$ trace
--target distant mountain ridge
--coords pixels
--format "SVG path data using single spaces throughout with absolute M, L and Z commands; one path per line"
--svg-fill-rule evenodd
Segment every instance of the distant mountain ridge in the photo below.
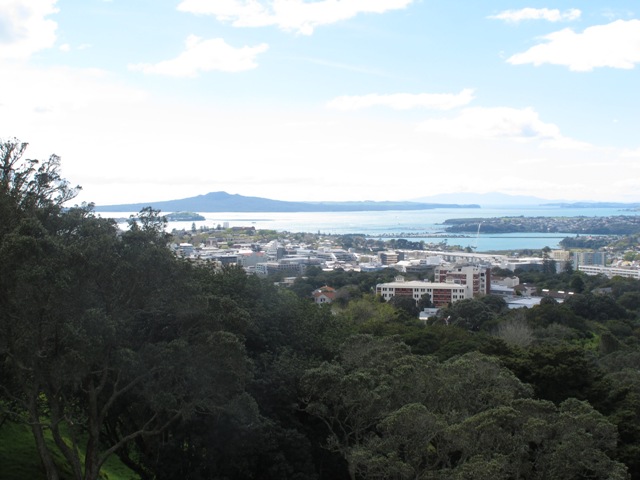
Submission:
M 564 200 L 543 199 L 538 197 L 521 195 L 513 195 L 496 192 L 486 193 L 471 193 L 466 192 L 462 193 L 454 193 L 440 194 L 413 199 L 413 201 L 422 202 L 436 202 L 469 203 L 479 204 L 481 206 L 498 205 L 502 206 L 511 205 L 527 205 L 531 206 L 538 205 L 547 205 L 564 203 Z
M 112 205 L 100 205 L 95 207 L 95 211 L 111 211 L 136 212 L 149 206 L 164 212 L 186 211 L 197 212 L 320 212 L 365 211 L 412 210 L 419 210 L 439 208 L 481 208 L 476 204 L 451 204 L 403 201 L 393 202 L 389 201 L 379 202 L 372 201 L 350 202 L 295 202 L 274 200 L 258 197 L 251 197 L 223 192 L 211 192 L 207 194 L 183 199 L 164 201 Z
M 633 203 L 611 202 L 574 202 L 570 203 L 564 202 L 559 203 L 549 203 L 544 206 L 551 206 L 565 208 L 631 208 L 636 209 L 640 208 L 640 203 L 637 202 Z

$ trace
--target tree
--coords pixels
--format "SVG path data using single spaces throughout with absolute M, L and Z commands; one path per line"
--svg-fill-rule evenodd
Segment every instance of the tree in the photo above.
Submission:
M 395 308 L 388 303 L 381 302 L 371 295 L 366 295 L 359 299 L 353 300 L 341 311 L 341 315 L 346 321 L 355 325 L 361 325 L 367 323 L 383 323 L 392 321 L 395 317 Z
M 60 158 L 52 154 L 47 161 L 41 162 L 37 160 L 24 160 L 23 156 L 28 144 L 15 139 L 0 141 L 0 216 L 3 220 L 0 225 L 0 233 L 5 234 L 11 231 L 26 216 L 31 216 L 43 220 L 60 212 L 64 204 L 76 196 L 80 187 L 72 188 L 66 180 L 62 179 L 59 172 L 60 164 Z
M 410 403 L 401 407 L 384 418 L 377 426 L 378 435 L 373 435 L 366 439 L 362 446 L 355 448 L 353 454 L 353 461 L 356 465 L 356 471 L 364 478 L 390 478 L 405 479 L 422 478 L 425 472 L 437 470 L 441 459 L 435 447 L 448 426 L 442 416 L 432 412 L 424 405 L 420 403 Z
M 485 303 L 479 300 L 473 299 L 463 299 L 454 303 L 449 307 L 439 312 L 439 317 L 448 319 L 449 324 L 472 331 L 479 331 L 489 321 L 494 319 L 494 314 L 489 306 Z
M 392 296 L 387 302 L 392 305 L 396 308 L 400 310 L 410 317 L 417 318 L 419 311 L 416 301 L 412 297 L 408 296 Z
M 601 374 L 585 351 L 580 347 L 566 343 L 561 343 L 557 345 L 539 345 L 531 347 L 520 358 L 504 360 L 522 381 L 532 385 L 538 397 L 558 403 L 572 397 L 582 400 L 589 398 Z
M 520 312 L 516 312 L 512 317 L 501 322 L 496 328 L 495 335 L 503 340 L 509 345 L 521 347 L 526 347 L 532 344 L 534 340 L 533 330 L 528 324 L 525 315 Z
M 392 338 L 375 338 L 365 334 L 349 338 L 342 347 L 338 359 L 307 371 L 301 380 L 301 400 L 304 411 L 322 421 L 329 433 L 325 447 L 340 454 L 347 462 L 349 474 L 352 479 L 356 479 L 358 464 L 356 457 L 358 450 L 372 433 L 375 426 L 388 415 L 405 404 L 416 400 L 423 394 L 428 376 L 424 375 L 433 363 L 430 359 L 411 355 L 407 346 Z
M 486 295 L 479 298 L 479 301 L 485 304 L 495 314 L 500 314 L 506 312 L 508 309 L 507 303 L 503 297 L 496 295 Z
M 613 297 L 606 295 L 595 295 L 587 292 L 587 294 L 573 295 L 565 302 L 566 306 L 572 310 L 576 314 L 586 319 L 605 321 L 609 319 L 623 319 L 629 316 L 628 312 L 621 306 L 617 303 Z
M 70 466 L 75 479 L 98 479 L 101 464 L 113 453 L 123 453 L 132 442 L 161 433 L 176 422 L 200 411 L 215 411 L 243 392 L 249 370 L 242 344 L 234 334 L 213 329 L 190 265 L 176 259 L 166 246 L 163 220 L 154 210 L 143 211 L 128 231 L 120 235 L 114 222 L 93 216 L 90 206 L 62 210 L 63 204 L 73 193 L 59 176 L 57 156 L 35 169 L 36 161 L 20 162 L 16 157 L 16 148 L 4 147 L 4 163 L 2 168 L 0 206 L 12 215 L 0 234 L 0 360 L 6 375 L 1 394 L 11 400 L 13 418 L 27 417 L 48 479 L 60 477 L 43 434 L 50 429 L 56 446 Z
M 430 308 L 434 307 L 434 305 L 431 299 L 431 295 L 427 293 L 426 293 L 422 295 L 418 301 L 417 305 L 418 309 L 419 312 L 424 310 L 426 308 Z
M 585 287 L 585 283 L 581 275 L 576 273 L 573 273 L 571 277 L 570 286 L 574 291 L 574 292 L 581 293 L 584 291 Z
M 516 478 L 538 480 L 549 478 L 580 479 L 586 478 L 623 480 L 627 478 L 625 466 L 611 459 L 616 443 L 616 428 L 587 403 L 570 398 L 557 407 L 549 402 L 527 399 L 519 399 L 508 404 L 488 409 L 451 426 L 445 433 L 445 447 L 451 456 L 455 451 L 455 461 L 444 467 L 441 478 Z

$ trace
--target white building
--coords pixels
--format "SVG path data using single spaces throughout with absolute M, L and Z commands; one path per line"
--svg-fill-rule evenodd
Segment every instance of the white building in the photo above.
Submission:
M 470 287 L 472 295 L 482 295 L 490 293 L 491 285 L 491 268 L 477 265 L 455 266 L 442 266 L 436 267 L 434 274 L 434 281 L 442 283 L 452 283 L 460 285 L 465 285 Z
M 405 281 L 403 277 L 399 276 L 393 282 L 378 284 L 376 286 L 376 294 L 380 295 L 387 301 L 395 296 L 407 296 L 413 298 L 417 303 L 424 294 L 429 294 L 432 302 L 437 307 L 442 307 L 459 300 L 473 297 L 472 296 L 470 287 L 453 283 L 439 283 L 420 281 Z
M 617 276 L 629 278 L 640 279 L 640 269 L 635 268 L 613 267 L 609 267 L 597 265 L 579 265 L 578 270 L 588 275 L 597 275 L 601 274 L 610 278 Z

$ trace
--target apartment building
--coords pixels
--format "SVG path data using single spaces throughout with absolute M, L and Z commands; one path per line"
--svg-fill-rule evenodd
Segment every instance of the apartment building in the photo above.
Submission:
M 442 283 L 451 283 L 459 285 L 470 286 L 470 295 L 475 296 L 489 294 L 491 290 L 491 271 L 490 267 L 476 265 L 456 266 L 451 266 L 445 265 L 436 267 L 434 274 L 434 281 Z
M 593 251 L 595 252 L 583 251 L 585 252 L 573 252 L 573 266 L 575 270 L 579 270 L 581 266 L 602 266 L 606 265 L 606 252 Z
M 405 281 L 403 277 L 396 277 L 395 282 L 384 283 L 376 285 L 376 294 L 380 295 L 387 301 L 395 296 L 407 296 L 413 298 L 417 303 L 424 294 L 429 294 L 433 303 L 437 307 L 444 307 L 456 301 L 471 297 L 471 292 L 469 286 L 452 283 L 448 283 L 417 281 Z
M 597 275 L 601 274 L 610 278 L 617 276 L 628 278 L 640 279 L 640 269 L 635 268 L 613 267 L 609 267 L 598 265 L 579 265 L 578 270 L 588 275 Z

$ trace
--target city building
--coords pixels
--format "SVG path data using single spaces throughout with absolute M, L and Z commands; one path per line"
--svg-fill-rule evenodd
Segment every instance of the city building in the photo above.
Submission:
M 570 260 L 571 256 L 571 252 L 567 250 L 551 250 L 549 253 L 549 258 L 555 261 L 560 262 L 565 262 Z
M 407 296 L 413 298 L 417 303 L 424 294 L 429 294 L 432 302 L 436 307 L 442 307 L 459 300 L 467 298 L 471 298 L 471 290 L 468 286 L 452 283 L 431 282 L 419 281 L 405 281 L 404 277 L 398 276 L 394 282 L 376 284 L 376 294 L 380 295 L 387 301 L 395 296 Z
M 442 283 L 450 283 L 469 286 L 471 295 L 484 295 L 490 293 L 491 287 L 491 269 L 487 267 L 477 265 L 455 266 L 450 266 L 444 265 L 435 268 L 434 275 L 434 281 Z
M 617 276 L 628 278 L 640 279 L 640 269 L 635 268 L 613 267 L 609 267 L 598 265 L 579 265 L 578 270 L 588 275 L 597 275 L 601 274 L 610 278 Z
M 384 252 L 379 252 L 378 256 L 380 261 L 383 265 L 391 265 L 395 264 L 400 260 L 404 258 L 400 258 L 400 255 L 396 252 L 390 251 L 386 251 Z
M 574 252 L 573 257 L 573 264 L 574 270 L 579 270 L 581 266 L 602 266 L 606 265 L 606 253 L 598 251 L 581 251 L 579 252 Z

